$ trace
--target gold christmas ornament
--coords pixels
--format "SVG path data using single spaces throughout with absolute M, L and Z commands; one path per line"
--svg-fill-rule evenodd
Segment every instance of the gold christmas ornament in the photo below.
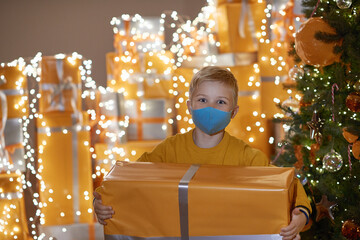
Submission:
M 353 92 L 349 94 L 346 99 L 346 105 L 351 111 L 356 112 L 360 112 L 360 92 Z
M 318 32 L 322 32 L 330 34 L 336 34 L 336 30 L 331 27 L 321 18 L 316 17 L 309 19 L 301 25 L 295 37 L 295 48 L 298 55 L 304 63 L 311 65 L 318 66 L 325 66 L 330 65 L 339 59 L 339 55 L 334 54 L 333 50 L 336 45 L 341 45 L 337 42 L 326 43 L 322 41 L 315 38 L 315 34 Z
M 348 220 L 343 223 L 341 233 L 342 231 L 342 235 L 349 239 L 353 240 L 360 239 L 360 226 L 357 224 L 352 220 Z

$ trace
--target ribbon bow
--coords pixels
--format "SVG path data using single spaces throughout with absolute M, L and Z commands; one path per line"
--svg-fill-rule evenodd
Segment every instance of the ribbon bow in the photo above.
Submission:
M 64 78 L 63 61 L 63 59 L 57 59 L 56 61 L 56 65 L 57 73 L 59 81 L 59 84 L 52 84 L 50 88 L 51 93 L 50 100 L 50 106 L 48 110 L 53 111 L 65 111 L 65 100 L 63 95 L 63 91 L 69 89 L 73 90 L 72 91 L 71 106 L 75 113 L 77 110 L 76 104 L 77 96 L 77 88 L 76 84 L 72 82 L 72 77 L 68 76 Z

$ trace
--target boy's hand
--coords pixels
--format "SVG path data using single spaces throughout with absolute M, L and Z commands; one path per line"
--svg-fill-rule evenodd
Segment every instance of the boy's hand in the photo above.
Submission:
M 280 234 L 283 238 L 281 239 L 286 240 L 299 240 L 301 239 L 299 233 L 304 227 L 306 223 L 306 216 L 297 208 L 295 208 L 292 212 L 292 219 L 290 223 L 287 227 L 282 228 Z
M 94 209 L 97 219 L 100 224 L 104 225 L 108 224 L 104 221 L 107 219 L 111 218 L 114 213 L 114 212 L 111 206 L 105 206 L 102 204 L 101 195 L 97 192 L 94 191 L 93 194 L 95 198 L 94 203 Z

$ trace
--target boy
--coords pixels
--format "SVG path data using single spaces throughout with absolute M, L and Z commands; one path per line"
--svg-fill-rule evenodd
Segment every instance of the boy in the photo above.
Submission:
M 258 150 L 252 148 L 242 141 L 228 134 L 224 129 L 229 123 L 231 119 L 235 117 L 239 109 L 237 102 L 238 88 L 236 79 L 230 71 L 217 67 L 205 67 L 195 74 L 191 82 L 189 92 L 189 100 L 187 104 L 194 123 L 196 127 L 190 131 L 184 134 L 180 134 L 167 138 L 155 148 L 152 152 L 143 154 L 137 161 L 154 162 L 205 164 L 230 165 L 239 166 L 269 166 L 269 162 L 265 154 Z M 292 212 L 292 219 L 289 225 L 281 229 L 280 235 L 286 240 L 300 239 L 299 233 L 308 221 L 311 210 L 310 204 L 304 190 L 297 180 L 297 194 L 295 208 Z M 111 207 L 102 205 L 101 197 L 98 193 L 94 192 L 94 209 L 98 219 L 101 224 L 106 225 L 105 220 L 111 218 L 114 213 Z

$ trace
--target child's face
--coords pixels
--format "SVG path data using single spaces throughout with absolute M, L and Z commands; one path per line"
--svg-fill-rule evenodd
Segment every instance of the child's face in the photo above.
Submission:
M 234 117 L 238 110 L 238 106 L 235 106 L 233 95 L 233 90 L 228 86 L 219 82 L 214 81 L 204 81 L 199 85 L 197 89 L 193 92 L 191 100 L 187 102 L 190 113 L 192 108 L 194 110 L 208 107 L 212 107 L 217 109 L 223 111 L 229 112 L 234 110 L 232 118 Z

